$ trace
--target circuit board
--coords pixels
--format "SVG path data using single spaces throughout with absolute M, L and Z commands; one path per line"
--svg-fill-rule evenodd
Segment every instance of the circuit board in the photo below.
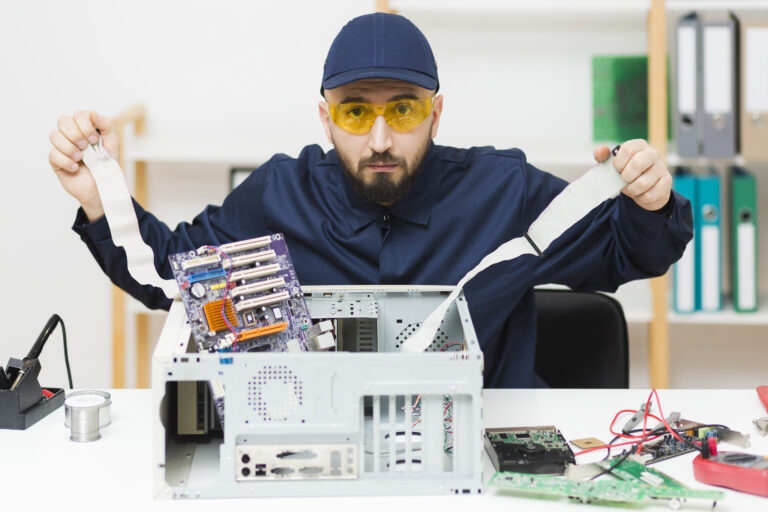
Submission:
M 695 451 L 695 448 L 688 443 L 679 441 L 671 434 L 665 434 L 664 436 L 644 444 L 638 453 L 642 457 L 646 464 L 650 464 Z M 691 435 L 684 433 L 677 434 L 683 439 L 691 443 L 695 441 L 701 441 L 700 437 Z
M 627 482 L 646 485 L 646 495 L 652 498 L 665 499 L 706 499 L 716 501 L 724 497 L 723 491 L 692 489 L 656 469 L 648 467 L 641 463 L 629 458 L 617 464 L 618 460 L 623 456 L 619 456 L 597 463 L 605 469 L 611 468 L 611 474 Z
M 508 471 L 539 474 L 563 474 L 568 463 L 574 464 L 574 455 L 561 433 L 553 426 L 541 426 L 537 427 L 493 428 L 486 429 L 485 438 L 485 444 L 486 450 L 492 462 L 498 471 Z
M 218 247 L 204 246 L 196 250 L 175 254 L 169 257 L 176 281 L 180 290 L 198 352 L 306 351 L 309 347 L 308 341 L 319 334 L 313 325 L 282 233 L 267 236 L 225 244 Z
M 487 485 L 503 490 L 532 495 L 568 497 L 586 503 L 596 500 L 633 503 L 642 501 L 645 496 L 645 487 L 628 482 L 613 480 L 579 481 L 568 480 L 557 476 L 531 474 L 508 472 L 496 472 Z

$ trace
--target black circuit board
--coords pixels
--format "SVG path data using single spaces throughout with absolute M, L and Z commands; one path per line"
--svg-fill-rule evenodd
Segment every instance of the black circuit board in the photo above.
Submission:
M 196 250 L 175 254 L 169 257 L 176 281 L 180 290 L 198 352 L 307 351 L 307 334 L 312 322 L 283 235 L 278 233 L 262 237 L 226 244 L 216 247 L 204 246 Z
M 670 434 L 666 434 L 654 442 L 643 444 L 638 454 L 649 457 L 643 462 L 650 464 L 678 456 L 696 450 L 691 445 L 678 440 Z M 687 441 L 694 442 L 700 441 L 700 438 L 683 433 L 679 433 L 680 437 Z
M 485 438 L 485 446 L 488 454 L 497 471 L 505 471 L 536 474 L 563 474 L 568 463 L 575 463 L 574 454 L 559 430 L 552 426 L 505 428 L 486 429 Z

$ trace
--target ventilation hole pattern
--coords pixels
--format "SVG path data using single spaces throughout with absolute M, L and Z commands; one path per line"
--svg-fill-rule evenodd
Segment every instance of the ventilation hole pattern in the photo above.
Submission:
M 275 409 L 275 404 L 269 404 L 263 392 L 263 388 L 268 384 L 275 381 L 280 382 L 288 386 L 293 392 L 295 396 L 297 409 L 303 405 L 303 383 L 291 370 L 287 369 L 286 365 L 268 365 L 261 369 L 248 383 L 248 406 L 265 422 L 287 421 L 288 417 L 284 414 L 273 415 L 270 411 L 284 409 L 281 407 Z
M 395 339 L 395 349 L 400 348 L 401 344 L 407 340 L 412 334 L 416 332 L 421 325 L 420 321 L 415 323 L 411 323 L 401 330 Z M 433 351 L 431 352 L 439 351 L 448 341 L 448 335 L 440 328 L 439 328 L 431 344 L 427 347 L 425 351 Z

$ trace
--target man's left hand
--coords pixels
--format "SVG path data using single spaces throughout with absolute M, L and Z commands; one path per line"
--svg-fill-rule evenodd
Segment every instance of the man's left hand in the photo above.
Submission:
M 643 139 L 633 139 L 622 144 L 613 161 L 614 166 L 621 174 L 622 179 L 629 184 L 622 189 L 623 193 L 633 199 L 638 205 L 647 210 L 652 211 L 659 210 L 665 206 L 669 200 L 672 188 L 672 177 L 666 166 L 660 157 L 659 153 L 655 150 Z M 610 154 L 610 149 L 606 146 L 602 146 L 595 149 L 594 156 L 597 161 L 604 161 Z

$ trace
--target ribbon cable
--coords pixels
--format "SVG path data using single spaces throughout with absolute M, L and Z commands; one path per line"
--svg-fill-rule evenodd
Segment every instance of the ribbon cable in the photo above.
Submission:
M 619 150 L 619 145 L 611 149 L 611 156 L 606 160 L 595 165 L 556 196 L 531 225 L 526 234 L 506 242 L 482 259 L 479 264 L 461 278 L 452 292 L 426 319 L 417 331 L 412 334 L 401 346 L 402 352 L 422 352 L 431 344 L 444 317 L 468 281 L 491 265 L 527 254 L 541 256 L 553 241 L 605 200 L 615 197 L 627 184 L 613 166 L 613 158 Z
M 168 298 L 179 296 L 178 287 L 175 281 L 161 278 L 158 274 L 154 265 L 154 252 L 143 240 L 139 230 L 138 222 L 124 174 L 117 161 L 112 158 L 100 143 L 87 146 L 83 152 L 83 160 L 94 178 L 110 229 L 114 245 L 125 248 L 128 270 L 132 277 L 141 284 L 161 288 Z

